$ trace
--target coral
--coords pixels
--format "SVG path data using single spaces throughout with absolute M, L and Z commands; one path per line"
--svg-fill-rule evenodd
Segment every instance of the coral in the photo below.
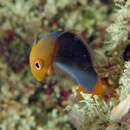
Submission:
M 116 12 L 113 17 L 114 17 L 113 20 L 114 20 L 113 24 L 110 25 L 107 29 L 108 34 L 109 38 L 110 39 L 106 42 L 104 43 L 108 43 L 111 44 L 110 49 L 114 49 L 118 44 L 120 44 L 121 41 L 126 41 L 128 38 L 129 27 L 128 24 L 130 16 L 130 1 L 128 0 L 125 4 L 125 1 L 123 5 L 121 4 L 120 0 L 115 0 L 115 5 L 119 8 L 115 10 L 117 11 Z
M 80 32 L 87 31 L 87 35 L 90 36 L 91 36 L 93 32 L 94 34 L 94 30 L 93 26 L 94 26 L 99 23 L 100 23 L 104 24 L 104 20 L 107 18 L 105 14 L 108 10 L 107 5 L 103 3 L 99 0 L 97 2 L 93 1 L 91 1 L 85 0 L 87 1 L 81 0 L 77 0 L 73 1 L 73 0 L 68 1 L 62 0 L 63 1 L 57 0 L 53 0 L 55 1 L 48 0 L 45 6 L 45 10 L 43 14 L 43 24 L 47 25 L 55 23 L 58 25 L 59 25 L 59 27 L 67 29 L 76 29 L 77 32 Z M 94 6 L 97 4 L 99 6 Z M 46 18 L 50 20 L 48 21 L 47 19 L 46 21 Z M 52 22 L 49 23 L 49 21 L 52 21 Z M 51 10 L 50 8 L 51 6 Z M 95 13 L 96 11 L 96 15 Z M 103 7 L 102 5 L 103 4 Z M 65 21 L 67 22 L 64 22 Z
M 26 129 L 30 130 L 34 128 L 35 126 L 35 119 L 33 115 L 32 116 L 32 112 L 31 109 L 23 105 L 13 101 L 7 100 L 6 103 L 0 104 L 2 105 L 2 109 L 0 113 L 1 115 L 1 120 L 0 118 L 1 122 L 0 120 L 1 124 L 0 126 L 3 130 L 10 129 L 15 129 L 13 128 L 20 129 Z M 6 118 L 8 112 L 8 119 L 6 119 Z
M 106 128 L 109 124 L 110 113 L 111 109 L 113 106 L 115 101 L 116 101 L 115 99 L 111 99 L 109 102 L 105 102 L 105 101 L 100 99 L 98 96 L 93 96 L 95 97 L 91 98 L 91 94 L 88 94 L 88 95 L 81 92 L 81 93 L 84 98 L 85 99 L 81 101 L 77 104 L 72 105 L 70 109 L 71 109 L 70 115 L 71 115 L 72 120 L 75 119 L 77 123 L 76 124 L 76 125 L 79 130 L 82 129 L 80 130 L 85 130 L 90 128 L 97 129 L 102 128 Z M 74 114 L 74 118 L 73 116 Z M 80 121 L 79 119 L 80 117 Z
M 128 124 L 124 119 L 123 121 L 119 118 L 120 119 L 115 119 L 114 122 L 111 119 L 111 109 L 115 107 L 117 103 L 119 103 L 126 97 L 130 94 L 130 63 L 129 61 L 125 63 L 125 68 L 123 73 L 121 77 L 120 78 L 119 83 L 120 85 L 116 90 L 118 94 L 118 96 L 117 98 L 113 97 L 110 97 L 106 102 L 104 97 L 102 99 L 97 96 L 91 97 L 91 94 L 85 94 L 81 92 L 82 95 L 84 99 L 67 107 L 67 108 L 70 112 L 70 116 L 72 120 L 75 120 L 76 127 L 80 130 L 84 130 L 92 128 L 93 129 L 109 129 L 112 127 L 113 129 L 117 129 L 119 128 L 124 129 L 122 128 L 126 129 L 128 128 Z M 121 128 L 119 124 L 118 126 L 119 121 L 122 125 L 123 124 Z M 80 121 L 79 119 L 80 117 Z
M 96 129 L 128 129 L 129 125 L 128 126 L 128 121 L 126 121 L 127 115 L 125 115 L 121 116 L 121 119 L 116 119 L 113 121 L 109 119 L 111 119 L 112 109 L 116 107 L 118 103 L 122 103 L 123 99 L 127 97 L 130 92 L 130 62 L 124 62 L 123 55 L 125 49 L 129 43 L 128 35 L 129 33 L 129 24 L 128 24 L 130 16 L 130 12 L 129 8 L 130 4 L 129 1 L 123 3 L 123 5 L 119 0 L 118 3 L 118 8 L 114 16 L 115 20 L 114 23 L 110 25 L 107 29 L 108 35 L 107 33 L 109 41 L 105 42 L 105 43 L 109 43 L 102 49 L 105 53 L 108 53 L 105 58 L 107 58 L 108 62 L 107 65 L 103 66 L 99 64 L 99 66 L 95 66 L 95 67 L 99 67 L 97 70 L 102 78 L 108 82 L 104 82 L 108 87 L 109 85 L 108 91 L 112 91 L 110 93 L 108 92 L 101 100 L 101 98 L 97 96 L 91 97 L 91 95 L 85 94 L 81 92 L 81 93 L 84 98 L 85 99 L 68 107 L 70 111 L 70 115 L 73 121 L 75 118 L 76 125 L 79 130 Z M 107 101 L 106 99 L 105 97 L 107 97 Z M 112 77 L 113 74 L 113 79 Z
M 21 72 L 21 74 L 18 74 L 14 72 L 5 64 L 4 64 L 2 59 L 0 59 L 0 88 L 0 101 L 1 99 L 0 105 L 1 103 L 0 112 L 0 126 L 3 130 L 10 129 L 25 129 L 29 130 L 41 128 L 43 130 L 43 129 L 52 128 L 59 130 L 60 130 L 64 123 L 64 128 L 70 130 L 68 129 L 72 130 L 68 122 L 69 121 L 69 117 L 62 112 L 63 107 L 65 106 L 59 106 L 58 103 L 56 94 L 60 96 L 63 98 L 60 104 L 64 101 L 68 99 L 67 98 L 66 96 L 64 100 L 64 94 L 63 97 L 60 89 L 58 93 L 56 89 L 60 86 L 55 87 L 55 81 L 54 83 L 50 81 L 50 84 L 44 88 L 38 83 L 34 83 L 32 75 L 30 71 L 26 70 L 27 75 L 24 78 L 23 76 L 25 72 Z M 52 93 L 50 90 L 46 89 L 46 87 L 51 89 L 52 87 L 51 88 L 52 84 L 55 88 Z M 70 91 L 67 89 L 66 91 L 64 90 L 66 93 L 70 94 Z M 6 76 L 9 75 L 9 77 Z
M 119 126 L 123 121 L 118 125 L 117 122 L 113 122 L 109 121 L 110 112 L 113 107 L 127 96 L 129 88 L 129 78 L 128 80 L 129 72 L 129 62 L 126 63 L 124 73 L 122 73 L 124 62 L 122 55 L 124 48 L 129 44 L 128 40 L 129 30 L 129 0 L 125 3 L 117 2 L 118 8 L 115 15 L 113 17 L 113 4 L 112 0 L 107 1 L 103 0 L 74 0 L 21 0 L 5 0 L 7 1 L 0 0 L 0 73 L 0 128 L 3 130 L 17 129 L 21 130 L 25 129 L 38 130 L 70 130 L 75 129 L 75 125 L 80 130 L 104 128 L 108 129 L 114 129 L 119 128 Z M 109 82 L 110 86 L 112 86 L 112 92 L 106 95 L 107 100 L 100 100 L 100 98 L 96 96 L 92 99 L 87 95 L 82 94 L 85 100 L 79 102 L 75 97 L 77 93 L 74 93 L 72 102 L 69 97 L 72 93 L 71 90 L 77 91 L 74 89 L 78 87 L 74 82 L 64 76 L 61 76 L 54 71 L 46 80 L 46 84 L 41 84 L 34 79 L 30 71 L 28 60 L 30 49 L 33 43 L 35 33 L 38 33 L 39 38 L 42 38 L 44 34 L 55 30 L 59 30 L 61 29 L 75 29 L 77 34 L 80 32 L 83 37 L 93 49 L 101 48 L 99 58 L 105 51 L 104 58 L 108 57 L 109 66 L 95 66 L 99 74 L 104 81 Z M 107 49 L 104 49 L 104 42 L 106 34 L 110 36 L 108 40 Z M 70 114 L 64 112 L 65 107 L 69 104 L 68 111 L 70 110 Z M 110 50 L 115 47 L 116 51 L 112 51 L 110 55 L 107 50 Z M 127 124 L 123 124 L 120 128 L 127 128 Z M 114 95 L 113 89 L 117 91 L 115 99 Z M 113 18 L 115 21 L 111 26 L 110 23 Z M 108 34 L 105 32 L 108 26 Z M 116 45 L 124 45 L 121 48 Z M 119 80 L 120 86 L 119 88 L 118 81 Z
M 120 78 L 119 82 L 120 86 L 119 87 L 119 92 L 117 93 L 120 93 L 121 97 L 120 95 L 120 100 L 124 99 L 129 93 L 130 95 L 130 61 L 129 61 L 125 63 L 125 68 L 123 73 L 121 77 Z

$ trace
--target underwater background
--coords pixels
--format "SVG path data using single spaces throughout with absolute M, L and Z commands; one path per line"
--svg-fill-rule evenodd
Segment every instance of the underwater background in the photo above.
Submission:
M 128 97 L 128 102 L 130 102 L 130 0 L 4 0 L 0 0 L 0 129 L 3 130 L 76 130 L 126 130 L 130 129 L 130 115 L 129 108 L 130 104 L 123 108 L 127 110 L 124 115 L 114 117 L 111 110 L 118 104 Z M 97 95 L 93 98 L 86 94 L 83 94 L 84 100 L 80 101 L 75 100 L 76 90 L 79 87 L 75 83 L 65 76 L 61 76 L 55 69 L 46 79 L 46 84 L 43 84 L 35 80 L 31 72 L 29 64 L 29 54 L 34 41 L 35 34 L 37 34 L 40 39 L 46 34 L 52 31 L 56 31 L 57 30 L 72 30 L 83 38 L 89 45 L 92 50 L 95 57 L 93 60 L 95 67 L 95 69 L 104 82 L 107 87 L 107 91 L 104 95 L 102 101 Z

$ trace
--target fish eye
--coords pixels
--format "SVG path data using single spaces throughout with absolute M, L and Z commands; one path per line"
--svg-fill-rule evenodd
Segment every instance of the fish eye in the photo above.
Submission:
M 34 68 L 35 66 L 36 70 L 41 70 L 41 69 L 43 66 L 43 61 L 40 59 L 36 59 L 34 63 Z

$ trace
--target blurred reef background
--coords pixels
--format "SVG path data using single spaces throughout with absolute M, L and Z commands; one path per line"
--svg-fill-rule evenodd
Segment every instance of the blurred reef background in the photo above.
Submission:
M 128 112 L 120 118 L 111 120 L 111 109 L 118 104 L 130 94 L 130 0 L 55 0 L 0 0 L 0 129 L 3 130 L 77 130 L 128 130 L 130 127 L 130 113 Z M 97 96 L 94 101 L 89 95 L 84 95 L 84 101 L 75 101 L 74 98 L 76 89 L 78 86 L 71 84 L 69 80 L 63 77 L 59 79 L 57 72 L 55 71 L 46 79 L 47 84 L 42 84 L 34 79 L 30 70 L 29 63 L 29 55 L 34 39 L 34 35 L 36 32 L 41 39 L 46 33 L 57 30 L 73 30 L 85 39 L 92 49 L 94 54 L 96 54 L 94 61 L 95 68 L 107 87 L 107 91 L 101 101 Z

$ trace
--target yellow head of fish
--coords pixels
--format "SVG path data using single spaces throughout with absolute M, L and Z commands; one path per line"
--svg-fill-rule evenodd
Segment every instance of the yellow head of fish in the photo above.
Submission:
M 50 73 L 52 66 L 53 61 L 55 54 L 54 55 L 55 51 L 55 39 L 53 38 L 48 37 L 44 39 L 39 41 L 38 43 L 34 44 L 31 50 L 30 55 L 30 64 L 32 73 L 35 78 L 39 81 L 43 81 L 48 74 Z

